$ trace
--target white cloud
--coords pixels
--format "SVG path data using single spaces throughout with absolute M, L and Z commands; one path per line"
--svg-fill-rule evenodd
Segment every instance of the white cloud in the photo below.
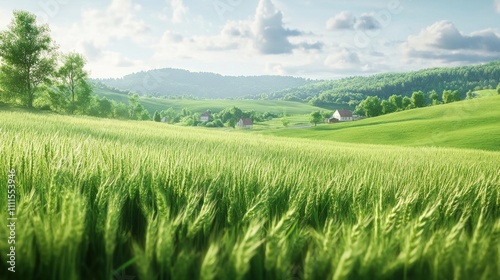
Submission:
M 326 24 L 328 30 L 337 30 L 350 29 L 354 29 L 354 26 L 356 22 L 356 17 L 351 13 L 347 11 L 344 11 L 329 19 L 328 20 Z
M 332 69 L 346 71 L 359 70 L 361 62 L 359 57 L 357 53 L 349 49 L 344 48 L 328 56 L 325 61 L 325 65 Z
M 402 46 L 403 52 L 407 58 L 417 58 L 427 60 L 436 60 L 444 62 L 472 63 L 489 61 L 493 60 L 500 59 L 500 35 L 491 29 L 479 31 L 468 34 L 464 34 L 457 29 L 454 24 L 448 21 L 440 21 L 426 28 L 416 35 L 409 36 L 407 40 Z
M 364 13 L 366 14 L 363 14 L 359 17 L 356 20 L 355 28 L 359 30 L 376 30 L 381 28 L 381 26 L 380 22 L 376 19 L 374 15 L 372 14 Z
M 188 9 L 185 5 L 183 1 L 184 0 L 170 0 L 170 5 L 172 9 L 172 22 L 175 23 L 180 23 L 184 21 L 184 18 L 188 11 Z
M 354 16 L 351 12 L 344 11 L 327 20 L 326 25 L 327 29 L 331 31 L 338 30 L 373 30 L 380 29 L 381 25 L 379 21 L 374 14 L 369 13 L 365 13 L 358 17 Z
M 495 0 L 495 5 L 497 13 L 499 13 L 500 15 L 500 0 Z
M 301 31 L 288 29 L 284 28 L 282 12 L 277 10 L 271 0 L 260 0 L 257 8 L 253 25 L 254 41 L 255 47 L 263 54 L 276 54 L 289 53 L 293 50 L 294 46 L 289 42 L 288 37 L 301 35 Z

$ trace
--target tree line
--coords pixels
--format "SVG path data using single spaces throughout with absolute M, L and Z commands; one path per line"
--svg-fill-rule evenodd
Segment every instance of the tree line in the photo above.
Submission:
M 360 115 L 363 115 L 367 117 L 373 117 L 400 111 L 423 107 L 450 103 L 462 100 L 462 94 L 457 90 L 444 90 L 440 96 L 434 89 L 426 94 L 422 91 L 413 92 L 411 97 L 399 95 L 393 95 L 386 99 L 381 99 L 376 96 L 370 96 L 365 99 L 356 107 L 355 112 Z M 470 99 L 475 98 L 474 92 L 470 91 L 466 95 L 466 99 Z
M 400 95 L 410 98 L 413 93 L 418 91 L 429 92 L 433 90 L 440 92 L 450 89 L 455 89 L 462 93 L 462 99 L 465 98 L 465 92 L 486 89 L 494 89 L 500 81 L 500 60 L 486 64 L 451 68 L 436 68 L 404 73 L 387 73 L 364 77 L 350 77 L 337 80 L 325 81 L 294 88 L 287 89 L 270 93 L 262 94 L 254 98 L 260 99 L 297 101 L 298 102 L 307 102 L 312 105 L 327 108 L 336 106 L 354 108 L 369 96 L 377 97 L 381 99 L 387 99 L 393 95 Z
M 25 11 L 14 11 L 13 19 L 7 29 L 0 32 L 0 101 L 4 103 L 23 106 L 29 109 L 35 108 L 63 113 L 88 115 L 100 117 L 141 120 L 150 120 L 150 114 L 141 103 L 137 94 L 130 94 L 128 104 L 111 100 L 104 97 L 100 98 L 93 94 L 93 86 L 89 79 L 89 74 L 85 69 L 86 61 L 83 55 L 76 53 L 60 54 L 55 42 L 50 36 L 49 26 L 37 24 L 35 15 Z

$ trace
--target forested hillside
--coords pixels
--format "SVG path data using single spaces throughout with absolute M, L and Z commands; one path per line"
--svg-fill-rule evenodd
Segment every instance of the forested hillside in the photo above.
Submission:
M 491 63 L 480 65 L 451 68 L 437 68 L 405 73 L 390 73 L 380 74 L 368 77 L 353 77 L 330 81 L 319 82 L 295 88 L 278 91 L 268 94 L 264 94 L 255 98 L 270 99 L 281 99 L 285 100 L 309 102 L 314 105 L 341 104 L 346 104 L 352 106 L 356 105 L 367 96 L 377 96 L 380 98 L 386 99 L 392 95 L 396 95 L 411 96 L 412 93 L 418 91 L 429 92 L 433 90 L 440 93 L 447 89 L 452 90 L 458 90 L 465 97 L 466 91 L 473 90 L 495 88 L 500 81 L 500 61 L 496 61 Z
M 318 81 L 300 78 L 277 76 L 241 76 L 237 77 L 233 76 L 224 76 L 212 73 L 198 73 L 177 69 L 160 69 L 155 70 L 131 74 L 119 79 L 108 79 L 94 80 L 110 87 L 136 92 L 142 95 L 165 96 L 191 96 L 197 98 L 235 98 L 249 95 L 253 96 L 261 94 L 302 86 L 313 83 Z

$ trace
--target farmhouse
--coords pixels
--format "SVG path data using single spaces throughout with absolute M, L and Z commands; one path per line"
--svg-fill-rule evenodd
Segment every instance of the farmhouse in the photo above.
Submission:
M 252 128 L 253 126 L 253 120 L 249 118 L 243 118 L 239 120 L 237 124 L 239 126 L 237 127 L 246 128 Z
M 212 115 L 208 112 L 204 112 L 200 117 L 200 121 L 203 122 L 208 122 L 210 120 L 211 116 Z
M 332 117 L 336 119 L 341 122 L 349 121 L 353 121 L 353 115 L 351 111 L 347 110 L 336 110 L 333 115 Z
M 333 117 L 325 119 L 325 123 L 331 124 L 332 123 L 336 123 L 340 121 L 336 118 Z

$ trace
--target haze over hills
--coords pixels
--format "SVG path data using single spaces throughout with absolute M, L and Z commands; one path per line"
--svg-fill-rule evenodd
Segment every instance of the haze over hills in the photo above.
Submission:
M 107 86 L 129 91 L 136 92 L 142 95 L 165 96 L 192 96 L 196 98 L 216 99 L 223 98 L 236 98 L 249 95 L 252 96 L 306 85 L 319 81 L 315 80 L 285 76 L 223 76 L 219 74 L 200 72 L 191 72 L 186 70 L 166 68 L 162 69 L 140 72 L 127 75 L 119 79 L 98 79 L 93 82 L 101 82 Z
M 224 76 L 212 73 L 198 73 L 175 69 L 165 69 L 142 72 L 131 74 L 119 79 L 104 79 L 94 80 L 98 88 L 115 89 L 124 93 L 130 91 L 145 95 L 161 97 L 189 96 L 199 99 L 248 99 L 281 100 L 304 102 L 323 107 L 345 107 L 353 108 L 368 96 L 377 96 L 385 99 L 394 94 L 409 96 L 416 91 L 428 92 L 434 90 L 440 95 L 444 89 L 457 90 L 465 97 L 466 91 L 496 88 L 500 80 L 500 61 L 485 64 L 457 67 L 425 69 L 417 71 L 401 73 L 386 73 L 365 77 L 350 77 L 337 80 L 321 81 L 293 77 L 275 76 L 256 76 L 246 77 Z

